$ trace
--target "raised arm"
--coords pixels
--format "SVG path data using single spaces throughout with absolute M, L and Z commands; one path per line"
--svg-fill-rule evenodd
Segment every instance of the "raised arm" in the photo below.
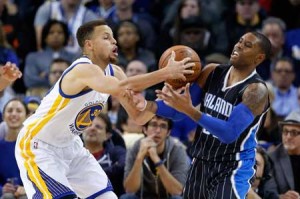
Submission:
M 190 98 L 189 86 L 188 84 L 186 88 L 184 94 L 178 94 L 172 90 L 168 95 L 164 93 L 160 93 L 160 97 L 170 106 L 176 109 L 176 110 L 184 113 L 190 117 L 212 134 L 219 138 L 219 140 L 225 143 L 230 143 L 236 140 L 243 131 L 253 122 L 255 117 L 263 112 L 268 102 L 268 94 L 266 86 L 261 83 L 253 83 L 248 86 L 244 92 L 243 97 L 242 103 L 238 104 L 233 110 L 228 120 L 226 121 L 216 118 L 204 114 L 194 107 Z
M 62 81 L 62 85 L 63 91 L 70 94 L 74 94 L 78 93 L 87 87 L 91 88 L 97 91 L 117 96 L 125 90 L 129 89 L 135 91 L 141 91 L 149 87 L 168 79 L 185 79 L 185 74 L 192 74 L 193 70 L 188 69 L 194 65 L 194 63 L 188 63 L 191 58 L 186 58 L 180 61 L 175 61 L 175 53 L 173 52 L 167 67 L 153 72 L 141 75 L 125 78 L 121 74 L 121 69 L 114 65 L 114 69 L 116 73 L 116 77 L 109 76 L 105 76 L 104 72 L 99 66 L 91 64 L 79 64 L 73 68 L 70 72 L 66 74 Z

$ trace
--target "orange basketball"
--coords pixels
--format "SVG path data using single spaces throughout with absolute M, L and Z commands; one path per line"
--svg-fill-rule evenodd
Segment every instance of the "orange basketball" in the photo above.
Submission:
M 169 83 L 174 89 L 177 89 L 181 87 L 186 85 L 188 82 L 192 82 L 196 80 L 199 76 L 201 71 L 201 61 L 197 53 L 191 48 L 187 46 L 181 45 L 176 45 L 167 49 L 161 56 L 159 62 L 159 69 L 164 68 L 167 64 L 173 50 L 175 53 L 175 59 L 176 61 L 180 61 L 185 58 L 187 57 L 191 57 L 191 58 L 190 62 L 194 62 L 196 64 L 190 69 L 194 70 L 194 74 L 186 74 L 186 81 L 184 81 L 180 79 L 170 79 L 165 82 Z

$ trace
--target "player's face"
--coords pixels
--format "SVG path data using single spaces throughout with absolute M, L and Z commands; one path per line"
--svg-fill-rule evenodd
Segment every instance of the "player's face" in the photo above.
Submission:
M 110 27 L 106 25 L 101 25 L 103 26 L 99 26 L 95 27 L 95 29 L 91 39 L 91 46 L 94 56 L 98 59 L 102 60 L 106 62 L 112 62 L 112 63 L 116 62 L 118 54 L 118 49 L 116 44 L 117 44 L 116 40 L 114 39 L 112 31 Z
M 145 134 L 148 136 L 153 136 L 153 139 L 156 144 L 158 145 L 163 144 L 169 134 L 170 130 L 169 132 L 168 122 L 165 120 L 154 117 L 153 119 L 149 121 L 147 129 L 145 130 Z
M 107 140 L 107 135 L 108 135 L 106 131 L 106 124 L 101 118 L 96 117 L 93 121 L 91 126 L 87 127 L 83 134 L 83 138 L 84 142 L 95 143 L 102 143 Z
M 257 58 L 261 50 L 260 51 L 259 41 L 253 34 L 249 33 L 243 35 L 240 39 L 235 45 L 230 58 L 230 62 L 237 68 L 248 67 L 248 66 L 257 65 Z
M 22 124 L 23 122 L 26 118 L 26 110 L 24 106 L 21 102 L 16 100 L 17 101 L 12 101 L 8 103 L 4 111 L 4 120 L 7 124 L 10 129 L 18 129 L 22 127 Z

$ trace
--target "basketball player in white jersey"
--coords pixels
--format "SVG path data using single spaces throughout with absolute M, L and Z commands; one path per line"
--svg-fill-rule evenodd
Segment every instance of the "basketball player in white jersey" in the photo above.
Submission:
M 115 95 L 131 116 L 136 108 L 131 106 L 126 96 L 128 90 L 139 91 L 170 78 L 178 78 L 185 79 L 184 74 L 192 74 L 188 68 L 194 65 L 187 62 L 191 59 L 187 58 L 178 62 L 174 60 L 175 54 L 173 53 L 167 67 L 148 74 L 128 78 L 118 66 L 109 64 L 117 59 L 117 46 L 111 29 L 101 20 L 89 22 L 81 26 L 77 32 L 77 40 L 82 49 L 84 56 L 75 61 L 67 68 L 58 81 L 42 101 L 36 112 L 24 122 L 24 126 L 19 134 L 16 146 L 16 159 L 21 172 L 21 176 L 28 198 L 57 198 L 72 199 L 78 197 L 82 198 L 113 199 L 117 198 L 105 173 L 91 154 L 85 149 L 79 136 L 82 132 L 102 110 L 109 96 Z

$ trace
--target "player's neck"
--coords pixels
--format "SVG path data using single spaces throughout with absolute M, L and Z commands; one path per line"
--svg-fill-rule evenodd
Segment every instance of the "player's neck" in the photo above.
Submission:
M 254 70 L 249 71 L 251 70 L 244 70 L 238 69 L 234 67 L 233 67 L 231 71 L 230 72 L 229 76 L 228 83 L 231 85 L 238 82 L 243 80 L 249 76 L 253 71 Z
M 106 63 L 105 61 L 98 59 L 93 56 L 86 53 L 82 53 L 84 54 L 81 56 L 86 57 L 92 61 L 92 63 L 98 66 L 102 69 L 105 70 L 105 69 L 109 63 L 109 62 Z

